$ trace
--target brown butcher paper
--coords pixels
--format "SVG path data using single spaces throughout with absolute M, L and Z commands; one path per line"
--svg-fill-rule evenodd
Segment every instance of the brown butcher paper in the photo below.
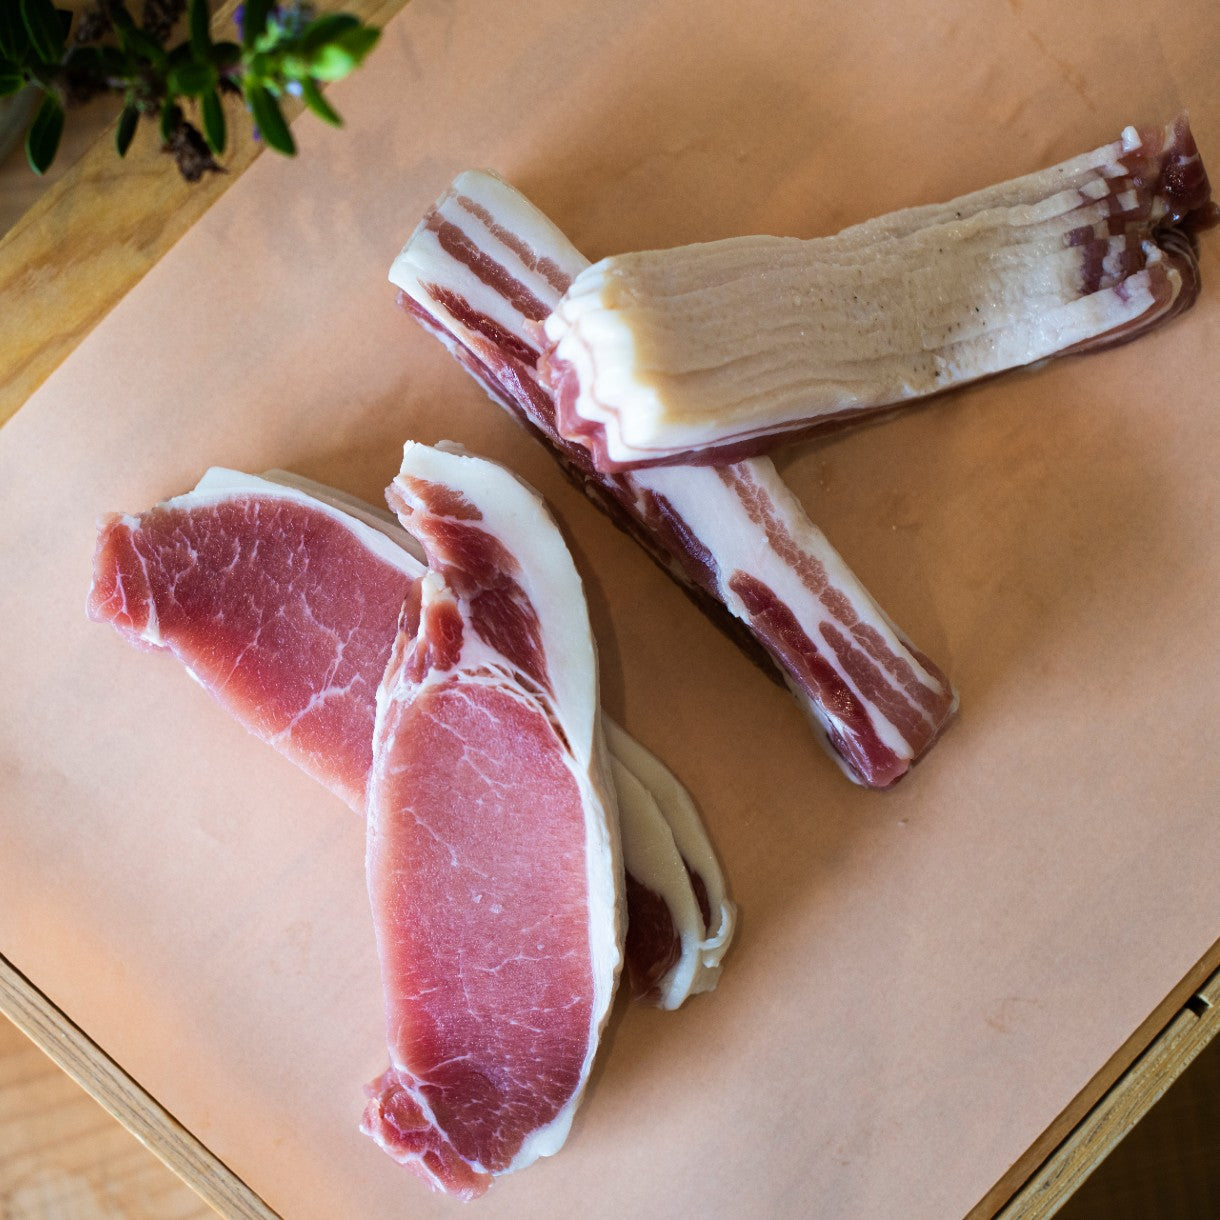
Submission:
M 395 304 L 386 269 L 425 209 L 463 167 L 494 168 L 551 215 L 588 256 L 750 232 L 819 235 L 901 206 L 943 199 L 1041 167 L 1188 108 L 1204 158 L 1220 174 L 1220 14 L 1212 1 L 806 4 L 413 1 L 357 76 L 332 90 L 345 130 L 298 121 L 299 159 L 262 156 L 0 432 L 0 950 L 273 1207 L 289 1218 L 456 1215 L 357 1132 L 363 1085 L 386 1066 L 382 1012 L 358 817 L 235 724 L 166 656 L 139 653 L 83 615 L 97 516 L 139 509 L 191 487 L 207 466 L 286 467 L 378 502 L 406 440 L 450 438 L 510 466 L 542 491 L 563 524 L 586 584 L 600 650 L 605 708 L 682 777 L 703 810 L 742 915 L 720 988 L 673 1014 L 620 1004 L 567 1147 L 471 1204 L 480 1216 L 953 1217 L 972 1208 L 1056 1120 L 1220 936 L 1219 722 L 1220 718 L 1220 233 L 1202 235 L 1203 294 L 1193 311 L 1132 345 L 995 380 L 782 455 L 779 464 L 811 514 L 896 622 L 947 670 L 962 694 L 959 722 L 894 792 L 854 789 L 819 748 L 793 700 L 750 663 Z

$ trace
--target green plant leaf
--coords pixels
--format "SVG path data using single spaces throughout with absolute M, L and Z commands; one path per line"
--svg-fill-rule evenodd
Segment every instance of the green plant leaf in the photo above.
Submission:
M 272 57 L 265 52 L 243 55 L 244 65 L 243 81 L 261 85 L 273 75 L 275 68 L 275 62 Z
M 208 58 L 212 42 L 210 32 L 210 15 L 207 0 L 191 0 L 189 8 L 189 35 L 190 45 L 197 59 L 204 60 Z
M 242 30 L 242 45 L 249 49 L 263 33 L 266 27 L 268 14 L 271 7 L 271 0 L 248 0 L 244 5 L 244 10 Z
M 21 15 L 19 6 L 7 0 L 0 7 L 0 57 L 19 65 L 25 61 L 31 49 L 30 39 Z
M 46 94 L 26 134 L 25 148 L 28 162 L 35 173 L 42 175 L 51 165 L 58 149 L 65 122 L 65 113 L 59 98 L 53 94 Z
M 24 75 L 17 65 L 8 61 L 0 60 L 0 97 L 6 97 L 19 91 L 26 84 Z
M 310 61 L 298 54 L 286 53 L 280 57 L 279 64 L 280 73 L 285 80 L 299 81 L 305 79 L 310 75 Z
M 247 100 L 261 136 L 268 146 L 286 155 L 295 155 L 296 147 L 278 102 L 263 86 L 249 86 L 246 91 Z
M 134 105 L 128 104 L 121 113 L 116 130 L 115 142 L 117 151 L 120 157 L 125 157 L 134 137 L 139 117 L 139 111 Z
M 360 27 L 361 21 L 353 15 L 345 13 L 330 13 L 318 17 L 306 26 L 298 42 L 298 48 L 301 53 L 306 54 L 317 50 L 348 30 Z
M 225 151 L 227 137 L 225 113 L 218 92 L 214 91 L 204 94 L 201 103 L 203 129 L 208 145 L 217 156 Z
M 311 75 L 319 81 L 331 81 L 343 78 L 358 66 L 372 49 L 380 37 L 380 30 L 372 27 L 363 26 L 347 31 L 321 48 L 311 56 Z
M 337 128 L 343 126 L 343 120 L 336 110 L 327 102 L 321 93 L 316 82 L 308 78 L 300 81 L 303 101 L 308 108 L 321 119 Z
M 167 77 L 167 86 L 170 93 L 175 96 L 199 97 L 215 89 L 218 79 L 217 69 L 210 63 L 190 62 L 171 68 Z
M 168 99 L 162 105 L 160 121 L 160 132 L 163 143 L 168 144 L 183 118 L 182 109 Z
M 49 64 L 57 63 L 62 57 L 65 48 L 66 34 L 51 0 L 20 0 L 21 16 L 31 45 L 40 61 Z

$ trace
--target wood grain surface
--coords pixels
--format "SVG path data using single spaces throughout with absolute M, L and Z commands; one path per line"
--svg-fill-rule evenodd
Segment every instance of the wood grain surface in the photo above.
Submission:
M 71 172 L 76 163 L 92 148 L 118 115 L 122 100 L 103 95 L 74 110 L 64 132 L 55 162 L 43 176 L 36 175 L 28 166 L 22 142 L 18 142 L 0 164 L 0 238 L 14 227 L 54 185 Z
M 1174 1019 L 999 1214 L 1002 1220 L 1024 1220 L 1055 1215 L 1159 1100 L 1220 1031 L 1220 971 L 1212 976 L 1192 997 Z M 1181 1176 L 1206 1182 L 1215 1160 L 1181 1168 Z M 1220 1142 L 1220 1132 L 1201 1133 L 1213 1147 Z
M 125 159 L 118 158 L 109 129 L 46 190 L 0 241 L 0 299 L 12 304 L 0 313 L 0 424 L 11 416 L 126 292 L 133 287 L 263 150 L 251 137 L 249 121 L 238 121 L 240 101 L 227 98 L 230 146 L 223 160 L 227 173 L 209 175 L 195 185 L 185 183 L 161 149 L 155 126 L 143 122 Z M 381 26 L 405 5 L 405 0 L 346 0 L 342 8 Z M 218 35 L 231 29 L 236 0 L 227 0 L 217 8 L 212 26 Z
M 17 1027 L 138 1139 L 222 1215 L 243 1220 L 272 1220 L 274 1214 L 255 1194 L 154 1099 L 4 959 L 0 957 L 0 1010 Z M 61 1146 L 72 1141 L 72 1131 L 57 1132 Z M 32 1139 L 27 1127 L 26 1140 Z
M 1118 1220 L 1126 1215 L 1144 1220 L 1178 1220 L 1183 1217 L 1220 1217 L 1220 1039 L 1214 1037 L 1149 1112 L 1057 1211 L 1058 1220 Z
M 9 1220 L 204 1220 L 214 1214 L 204 1201 L 64 1073 L 29 1039 L 8 1021 L 0 1020 L 0 1215 Z

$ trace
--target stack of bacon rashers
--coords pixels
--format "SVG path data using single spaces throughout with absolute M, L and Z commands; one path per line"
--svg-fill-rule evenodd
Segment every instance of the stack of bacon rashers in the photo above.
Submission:
M 88 611 L 141 647 L 170 650 L 224 708 L 365 817 L 369 895 L 382 969 L 391 1066 L 369 1089 L 362 1129 L 437 1189 L 467 1198 L 562 1145 L 586 1085 L 623 963 L 635 994 L 667 1009 L 717 984 L 735 913 L 693 800 L 663 764 L 599 712 L 597 659 L 580 578 L 559 529 L 536 494 L 508 471 L 452 445 L 408 444 L 386 498 L 396 517 L 296 476 L 209 470 L 195 489 L 135 517 L 109 517 L 101 528 Z M 1189 307 L 1199 290 L 1195 235 L 1214 220 L 1208 183 L 1184 118 L 1166 128 L 1126 129 L 1116 142 L 1046 170 L 942 204 L 901 211 L 821 239 L 750 237 L 587 262 L 543 214 L 495 175 L 462 173 L 420 223 L 390 271 L 402 304 L 500 404 L 534 432 L 578 485 L 792 691 L 829 754 L 855 783 L 888 789 L 924 757 L 952 719 L 958 700 L 943 672 L 893 625 L 799 505 L 763 451 L 769 445 L 1046 358 L 1126 341 Z

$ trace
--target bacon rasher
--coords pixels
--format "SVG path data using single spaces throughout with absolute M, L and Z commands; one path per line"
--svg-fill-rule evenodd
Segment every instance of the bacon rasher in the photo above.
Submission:
M 556 395 L 560 433 L 591 448 L 597 468 L 609 471 L 660 464 L 729 462 L 821 428 L 1055 356 L 1128 341 L 1191 306 L 1198 292 L 1198 267 L 1192 231 L 1212 220 L 1209 183 L 1185 117 L 1166 127 L 1126 128 L 1117 141 L 1049 168 L 940 204 L 898 211 L 819 239 L 754 236 L 609 257 L 579 273 L 545 323 L 544 379 Z
M 234 719 L 336 794 L 363 818 L 373 747 L 376 694 L 391 656 L 404 602 L 418 602 L 427 567 L 422 548 L 391 515 L 329 487 L 281 470 L 259 477 L 213 467 L 192 491 L 135 516 L 114 516 L 101 523 L 88 609 L 91 618 L 108 623 L 138 648 L 170 651 Z M 689 794 L 667 767 L 617 725 L 604 720 L 622 824 L 627 893 L 626 970 L 633 990 L 645 1001 L 670 1010 L 716 985 L 736 916 L 713 848 Z
M 409 443 L 387 498 L 429 557 L 418 606 L 408 604 L 378 696 L 368 797 L 367 876 L 386 999 L 390 1068 L 371 1085 L 362 1127 L 385 1151 L 437 1188 L 468 1199 L 482 1193 L 496 1176 L 519 1170 L 563 1145 L 590 1074 L 621 964 L 623 886 L 615 792 L 600 722 L 597 658 L 579 575 L 554 522 L 536 494 L 504 468 L 466 454 Z
M 880 789 L 894 784 L 930 748 L 953 715 L 957 700 L 943 673 L 898 631 L 804 512 L 769 460 L 760 458 L 719 467 L 668 467 L 612 475 L 597 471 L 585 446 L 563 439 L 556 427 L 554 398 L 539 376 L 540 329 L 574 278 L 590 264 L 548 219 L 509 185 L 485 172 L 461 174 L 420 224 L 389 272 L 406 308 L 439 339 L 496 401 L 535 431 L 552 448 L 570 477 L 707 608 L 724 608 L 774 662 L 843 771 L 856 782 Z

